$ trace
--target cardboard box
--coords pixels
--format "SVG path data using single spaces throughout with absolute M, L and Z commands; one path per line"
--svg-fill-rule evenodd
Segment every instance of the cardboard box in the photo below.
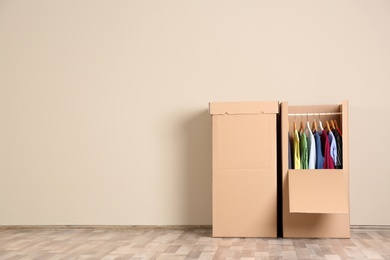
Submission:
M 212 117 L 212 185 L 213 237 L 277 237 L 277 116 L 279 108 L 278 102 L 220 102 L 218 103 L 210 103 L 209 110 Z
M 312 106 L 288 106 L 287 102 L 281 102 L 281 133 L 282 155 L 282 175 L 283 197 L 283 237 L 331 238 L 350 238 L 349 195 L 349 179 L 348 128 L 348 102 L 343 100 L 342 104 L 336 105 Z M 297 120 L 312 120 L 318 113 L 329 113 L 329 115 L 322 115 L 320 119 L 324 122 L 330 118 L 337 119 L 342 130 L 343 152 L 343 169 L 305 170 L 296 170 L 288 169 L 288 132 L 292 125 L 292 121 L 288 115 L 292 113 Z M 301 113 L 307 116 L 296 117 L 295 114 Z
M 349 213 L 348 196 L 348 181 L 345 173 L 341 170 L 332 170 L 332 174 L 327 170 L 320 170 L 289 170 L 288 174 L 289 196 L 289 209 L 290 213 Z

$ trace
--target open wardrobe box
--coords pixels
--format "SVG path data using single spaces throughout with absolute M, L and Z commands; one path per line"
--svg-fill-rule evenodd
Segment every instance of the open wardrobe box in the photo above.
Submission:
M 281 102 L 280 116 L 281 130 L 281 169 L 282 195 L 283 237 L 340 238 L 350 238 L 349 193 L 348 131 L 348 102 L 344 100 L 341 104 L 333 105 L 289 106 L 287 102 Z M 294 169 L 289 163 L 289 156 L 293 156 L 292 151 L 289 155 L 289 144 L 289 140 L 296 128 L 296 125 L 311 125 L 315 122 L 316 126 L 322 124 L 325 129 L 332 128 L 329 126 L 332 121 L 338 125 L 340 134 L 342 132 L 342 165 L 337 169 Z

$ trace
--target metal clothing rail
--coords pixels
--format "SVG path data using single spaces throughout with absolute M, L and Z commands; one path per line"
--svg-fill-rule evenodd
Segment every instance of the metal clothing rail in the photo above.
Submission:
M 321 113 L 292 113 L 290 114 L 289 112 L 288 116 L 314 116 L 331 115 L 340 115 L 343 113 L 341 112 L 325 112 Z

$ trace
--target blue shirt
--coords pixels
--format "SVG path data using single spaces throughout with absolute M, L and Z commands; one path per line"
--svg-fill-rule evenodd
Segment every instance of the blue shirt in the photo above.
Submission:
M 314 135 L 315 136 L 316 150 L 316 161 L 315 168 L 318 169 L 323 169 L 324 159 L 324 155 L 323 157 L 322 150 L 321 139 L 319 134 L 317 130 Z

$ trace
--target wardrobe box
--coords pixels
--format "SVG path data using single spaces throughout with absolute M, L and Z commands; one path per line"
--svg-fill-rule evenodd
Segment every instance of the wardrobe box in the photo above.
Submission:
M 348 102 L 344 100 L 341 104 L 329 105 L 303 106 L 289 106 L 287 102 L 282 102 L 280 110 L 281 116 L 281 141 L 282 149 L 281 153 L 282 165 L 282 191 L 283 195 L 282 199 L 283 203 L 283 237 L 329 238 L 350 238 L 349 191 L 348 123 Z M 288 131 L 293 128 L 293 121 L 320 120 L 324 122 L 331 119 L 337 120 L 342 132 L 343 153 L 342 151 L 343 165 L 342 169 L 334 169 L 310 170 L 306 169 L 300 170 L 288 168 Z
M 209 104 L 209 111 L 212 119 L 212 237 L 277 237 L 277 115 L 279 111 L 279 102 L 216 102 Z

